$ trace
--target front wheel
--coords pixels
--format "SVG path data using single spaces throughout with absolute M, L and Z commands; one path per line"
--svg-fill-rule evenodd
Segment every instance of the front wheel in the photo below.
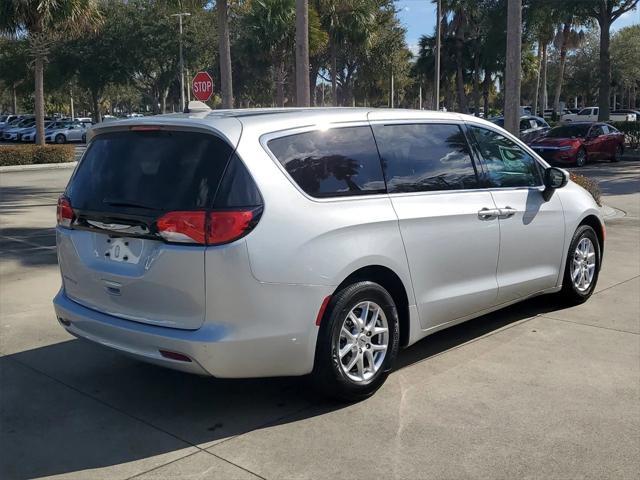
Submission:
M 337 292 L 332 298 L 322 321 L 317 344 L 314 369 L 312 376 L 314 387 L 326 395 L 344 401 L 358 401 L 369 397 L 383 384 L 391 369 L 399 348 L 399 322 L 395 304 L 389 293 L 381 285 L 368 281 L 362 281 L 350 285 Z
M 583 225 L 578 228 L 573 237 L 567 256 L 562 289 L 560 295 L 565 302 L 571 305 L 575 305 L 583 303 L 593 294 L 598 278 L 601 265 L 601 250 L 597 235 L 591 226 Z
M 82 134 L 82 138 L 81 139 L 82 143 L 86 143 L 86 134 Z
M 576 156 L 576 166 L 579 167 L 583 167 L 587 162 L 587 156 L 586 152 L 582 147 L 578 152 Z
M 616 146 L 616 149 L 614 155 L 612 159 L 612 162 L 617 162 L 621 161 L 624 150 L 622 144 L 621 146 L 620 144 Z
M 62 134 L 58 134 L 55 138 L 55 143 L 60 144 L 64 144 L 66 141 L 66 139 L 64 135 Z

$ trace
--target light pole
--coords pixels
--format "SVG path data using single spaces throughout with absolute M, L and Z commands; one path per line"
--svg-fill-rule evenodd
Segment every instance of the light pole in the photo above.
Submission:
M 183 12 L 171 15 L 171 16 L 179 18 L 179 52 L 180 74 L 180 91 L 181 107 L 181 111 L 185 111 L 185 97 L 184 74 L 183 49 L 182 35 L 183 31 L 183 16 L 190 16 L 190 13 Z

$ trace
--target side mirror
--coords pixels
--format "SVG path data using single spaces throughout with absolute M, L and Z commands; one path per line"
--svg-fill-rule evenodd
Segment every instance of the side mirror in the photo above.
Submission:
M 545 170 L 544 175 L 544 181 L 545 189 L 543 192 L 543 198 L 547 201 L 550 199 L 554 191 L 559 188 L 566 186 L 569 180 L 569 173 L 565 170 L 558 168 L 554 167 L 550 167 Z

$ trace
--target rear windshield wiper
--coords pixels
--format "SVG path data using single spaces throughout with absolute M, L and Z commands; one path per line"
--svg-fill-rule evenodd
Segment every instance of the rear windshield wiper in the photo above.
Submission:
M 124 200 L 106 198 L 102 200 L 104 204 L 111 206 L 130 207 L 151 210 L 161 210 L 158 207 L 146 204 Z

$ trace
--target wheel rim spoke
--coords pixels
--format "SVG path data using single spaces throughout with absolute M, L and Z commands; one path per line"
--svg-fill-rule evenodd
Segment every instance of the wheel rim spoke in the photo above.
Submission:
M 380 369 L 384 362 L 388 348 L 389 338 L 389 328 L 387 318 L 382 308 L 373 301 L 363 301 L 354 306 L 344 318 L 337 340 L 336 350 L 340 366 L 344 374 L 352 381 L 356 383 L 370 380 Z

